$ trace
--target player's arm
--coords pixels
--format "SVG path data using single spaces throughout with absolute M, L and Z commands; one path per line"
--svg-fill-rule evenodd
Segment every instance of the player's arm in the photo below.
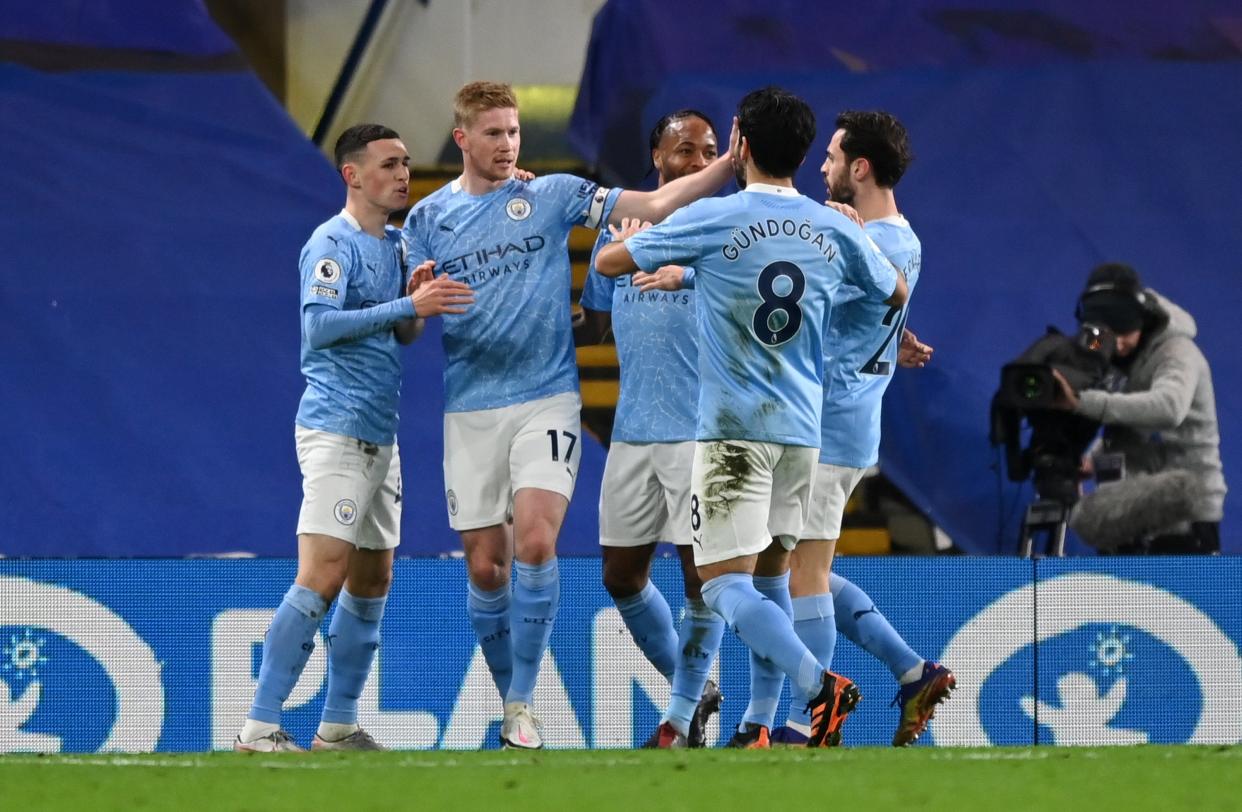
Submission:
M 693 290 L 695 286 L 694 282 L 695 276 L 693 268 L 676 265 L 664 265 L 650 273 L 643 271 L 636 272 L 633 277 L 633 284 L 643 293 L 660 290 L 673 292 L 685 289 Z
M 472 292 L 463 283 L 442 284 L 434 278 L 435 261 L 427 260 L 414 267 L 406 286 L 406 294 L 414 303 L 417 316 L 398 323 L 394 328 L 398 342 L 404 345 L 412 344 L 423 332 L 427 317 L 447 313 L 461 313 L 473 300 Z
M 902 307 L 909 299 L 909 289 L 903 270 L 888 258 L 864 230 L 850 222 L 841 231 L 844 238 L 841 244 L 846 262 L 845 282 L 860 289 L 869 299 L 882 301 L 891 307 Z
M 395 327 L 399 322 L 412 318 L 415 314 L 412 304 L 406 296 L 396 300 L 380 304 L 370 308 L 351 310 L 338 310 L 324 304 L 307 304 L 303 310 L 303 330 L 311 347 L 316 350 L 322 350 L 359 340 Z
M 608 224 L 619 226 L 626 217 L 655 223 L 662 221 L 678 209 L 696 200 L 713 195 L 727 184 L 734 176 L 732 164 L 728 155 L 722 155 L 702 171 L 672 181 L 655 190 L 647 192 L 625 190 L 620 193 L 608 218 Z
M 696 200 L 713 195 L 727 184 L 735 175 L 730 155 L 727 151 L 702 171 L 674 180 L 652 191 L 644 192 L 625 190 L 620 193 L 606 221 L 611 225 L 620 226 L 624 219 L 629 218 L 657 223 L 662 221 L 675 211 Z M 729 143 L 733 143 L 738 121 L 735 116 Z
M 934 351 L 933 347 L 920 341 L 913 331 L 904 328 L 899 346 L 897 359 L 899 366 L 907 368 L 922 368 L 930 361 Z
M 344 310 L 327 303 L 308 301 L 303 310 L 303 328 L 312 349 L 320 350 L 362 339 L 389 329 L 397 331 L 398 340 L 411 334 L 417 337 L 422 328 L 415 324 L 429 317 L 452 313 L 462 313 L 473 301 L 473 293 L 468 286 L 442 275 L 418 286 L 414 292 L 395 300 L 364 309 Z M 428 274 L 435 263 L 425 263 Z
M 595 257 L 595 269 L 602 276 L 613 277 L 634 273 L 639 267 L 625 242 L 629 238 L 651 227 L 651 222 L 637 219 L 626 218 L 621 220 L 619 226 L 609 224 L 609 230 L 612 236 L 612 242 L 600 248 Z
M 903 272 L 895 266 L 893 266 L 896 271 L 896 284 L 892 294 L 883 303 L 893 307 L 901 307 L 908 301 L 909 295 L 909 288 Z

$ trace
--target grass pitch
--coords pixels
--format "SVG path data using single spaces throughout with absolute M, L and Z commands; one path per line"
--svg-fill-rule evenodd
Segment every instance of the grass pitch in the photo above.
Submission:
M 486 809 L 600 812 L 611 810 L 843 810 L 1042 810 L 1234 810 L 1242 808 L 1242 747 L 1147 746 L 1123 748 L 951 748 L 734 751 L 718 749 L 699 751 L 410 752 L 266 756 L 219 753 L 192 755 L 0 756 L 0 808 L 7 810 L 96 810 L 111 809 L 239 810 L 306 809 L 375 810 L 463 810 Z

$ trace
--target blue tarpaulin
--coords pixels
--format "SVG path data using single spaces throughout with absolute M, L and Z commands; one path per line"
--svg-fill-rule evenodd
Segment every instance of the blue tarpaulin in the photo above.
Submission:
M 0 141 L 9 166 L 1 207 L 0 417 L 9 431 L 0 478 L 7 505 L 0 520 L 0 554 L 8 556 L 290 554 L 301 483 L 293 453 L 293 419 L 303 383 L 298 372 L 297 254 L 311 229 L 340 209 L 344 191 L 331 166 L 247 70 L 201 61 L 233 50 L 197 2 L 64 2 L 29 7 L 0 21 Z M 926 247 L 925 269 L 910 324 L 938 350 L 932 368 L 898 377 L 889 395 L 883 468 L 969 552 L 1007 552 L 1023 496 L 997 484 L 983 410 L 1003 364 L 1052 323 L 1070 326 L 1073 301 L 1090 266 L 1102 260 L 1130 261 L 1153 285 L 1199 317 L 1202 345 L 1215 368 L 1227 476 L 1239 442 L 1229 419 L 1241 377 L 1225 331 L 1240 302 L 1230 265 L 1242 247 L 1233 219 L 1242 208 L 1233 125 L 1242 118 L 1239 62 L 1226 62 L 1235 33 L 1219 14 L 1228 4 L 1200 0 L 1163 25 L 1156 4 L 1137 4 L 1120 27 L 1092 4 L 1068 9 L 1069 29 L 1041 17 L 1055 48 L 1011 60 L 998 59 L 1014 38 L 1011 14 L 962 16 L 948 5 L 889 4 L 887 16 L 833 13 L 799 4 L 768 4 L 763 21 L 728 10 L 700 15 L 707 37 L 691 48 L 679 30 L 655 28 L 628 38 L 629 55 L 603 37 L 629 32 L 617 9 L 657 10 L 655 3 L 609 3 L 598 20 L 582 99 L 627 104 L 639 126 L 618 142 L 641 157 L 645 131 L 664 110 L 692 103 L 727 121 L 740 94 L 763 81 L 782 81 L 810 99 L 821 117 L 820 151 L 833 113 L 845 106 L 887 107 L 910 125 L 918 157 L 898 195 Z M 402 554 L 444 553 L 458 549 L 444 510 L 441 464 L 442 360 L 436 325 L 406 353 L 401 439 L 406 485 Z M 597 552 L 597 496 L 604 451 L 587 439 L 578 489 L 560 541 L 562 553 Z M 124 71 L 90 65 L 100 52 L 169 54 L 185 64 Z M 69 48 L 56 72 L 34 69 L 18 57 L 44 45 Z M 888 43 L 862 66 L 824 34 L 846 41 Z M 819 196 L 815 153 L 797 180 L 804 191 Z M 1230 500 L 1224 534 L 1226 550 L 1238 551 L 1235 508 Z M 609 144 L 576 128 L 606 167 Z M 1151 51 L 1196 62 L 1147 61 Z M 1063 43 L 1091 42 L 1085 59 Z
M 0 60 L 0 145 L 11 169 L 1 200 L 0 243 L 4 247 L 0 334 L 0 417 L 11 432 L 0 468 L 0 488 L 12 505 L 0 517 L 0 556 L 149 556 L 241 553 L 291 555 L 301 492 L 293 444 L 294 418 L 303 384 L 299 371 L 298 252 L 311 231 L 343 206 L 344 188 L 331 166 L 248 69 L 195 70 L 193 59 L 176 70 L 102 70 L 89 67 L 96 54 L 73 52 L 70 66 L 51 73 Z M 441 470 L 442 356 L 435 324 L 406 354 L 401 437 L 405 483 L 402 555 L 447 553 L 461 546 L 447 524 Z M 41 6 L 20 20 L 6 19 L 4 34 L 113 49 L 140 47 L 198 56 L 221 49 L 219 33 L 196 1 L 166 6 L 175 23 L 164 24 L 164 3 L 151 3 L 150 30 L 125 22 L 142 9 L 117 2 L 66 5 L 63 31 Z M 575 500 L 563 534 L 570 547 L 593 553 L 599 548 L 594 488 L 602 471 L 603 449 L 587 437 L 582 451 L 583 498 Z

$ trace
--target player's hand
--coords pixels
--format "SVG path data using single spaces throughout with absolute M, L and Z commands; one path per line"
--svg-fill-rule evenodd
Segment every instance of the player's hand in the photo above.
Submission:
M 1052 373 L 1057 389 L 1053 407 L 1067 411 L 1076 411 L 1080 401 L 1078 395 L 1068 381 L 1060 371 L 1053 368 Z
M 830 200 L 826 200 L 825 205 L 840 213 L 861 227 L 865 225 L 863 220 L 857 211 L 852 207 L 846 204 Z
M 515 167 L 513 171 L 513 177 L 522 182 L 529 182 L 535 179 L 536 175 L 532 172 L 521 168 Z
M 916 335 L 910 330 L 903 328 L 902 338 L 899 345 L 897 361 L 900 366 L 907 368 L 923 368 L 931 359 L 934 348 L 919 341 Z
M 447 274 L 443 274 L 422 284 L 410 296 L 418 317 L 423 318 L 447 314 L 461 314 L 466 312 L 466 308 L 474 302 L 474 294 L 469 285 L 450 279 Z
M 433 280 L 434 276 L 434 268 L 436 264 L 434 260 L 426 260 L 415 268 L 411 274 L 407 284 L 405 292 L 407 296 L 412 296 L 419 287 L 424 284 Z
M 638 233 L 652 226 L 652 222 L 642 220 L 638 218 L 628 218 L 622 218 L 620 229 L 610 224 L 609 230 L 614 242 L 621 242 Z
M 655 290 L 672 291 L 681 291 L 685 272 L 683 267 L 675 265 L 666 265 L 659 268 L 653 273 L 641 271 L 634 272 L 632 283 L 639 288 L 640 292 L 647 292 Z

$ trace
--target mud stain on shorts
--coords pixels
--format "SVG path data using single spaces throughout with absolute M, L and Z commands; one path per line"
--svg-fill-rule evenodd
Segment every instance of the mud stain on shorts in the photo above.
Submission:
M 753 470 L 745 448 L 721 440 L 710 444 L 706 450 L 704 460 L 706 468 L 703 485 L 704 495 L 704 513 L 708 520 L 728 517 L 737 501 L 745 492 L 747 480 Z

